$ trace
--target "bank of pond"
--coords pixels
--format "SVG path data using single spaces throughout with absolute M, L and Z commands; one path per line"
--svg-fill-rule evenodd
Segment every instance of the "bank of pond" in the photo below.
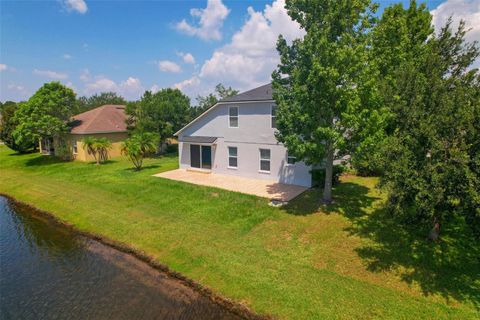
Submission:
M 0 288 L 0 318 L 5 320 L 10 319 L 240 319 L 239 317 L 186 285 L 131 255 L 122 252 L 99 242 L 77 234 L 67 228 L 52 223 L 29 208 L 17 205 L 7 198 L 0 196 Z

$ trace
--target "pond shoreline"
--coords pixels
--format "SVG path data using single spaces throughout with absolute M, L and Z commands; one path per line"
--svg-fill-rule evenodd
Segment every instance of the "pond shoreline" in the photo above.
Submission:
M 0 196 L 7 198 L 15 206 L 26 208 L 38 216 L 46 219 L 49 223 L 60 226 L 69 230 L 74 234 L 100 243 L 119 251 L 132 256 L 141 261 L 149 265 L 149 266 L 197 292 L 219 306 L 236 315 L 249 320 L 261 320 L 274 319 L 274 317 L 257 314 L 244 305 L 222 296 L 214 292 L 209 288 L 193 280 L 188 278 L 182 274 L 171 269 L 166 265 L 159 262 L 144 252 L 133 248 L 128 245 L 94 233 L 80 230 L 73 224 L 63 221 L 55 215 L 47 211 L 41 210 L 30 204 L 16 199 L 10 195 L 0 192 Z

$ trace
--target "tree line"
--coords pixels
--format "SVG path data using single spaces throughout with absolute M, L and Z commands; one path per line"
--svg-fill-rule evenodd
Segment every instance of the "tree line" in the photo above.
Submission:
M 407 223 L 433 227 L 430 237 L 436 240 L 441 225 L 460 219 L 464 220 L 479 238 L 480 231 L 480 72 L 471 66 L 479 56 L 478 42 L 468 43 L 465 39 L 466 29 L 463 20 L 455 30 L 450 19 L 437 34 L 432 26 L 432 17 L 425 4 L 418 5 L 415 0 L 405 9 L 401 3 L 387 6 L 379 18 L 375 13 L 379 6 L 368 0 L 288 0 L 285 5 L 289 15 L 307 32 L 303 38 L 289 43 L 280 35 L 277 46 L 281 62 L 272 74 L 275 99 L 278 105 L 277 118 L 277 139 L 286 145 L 291 154 L 312 165 L 325 167 L 323 202 L 332 203 L 332 183 L 333 161 L 347 154 L 351 156 L 351 163 L 360 175 L 381 175 L 380 183 L 388 193 L 387 209 Z
M 45 84 L 39 89 L 27 100 L 19 103 L 8 101 L 0 104 L 0 140 L 12 149 L 21 153 L 29 152 L 37 148 L 39 139 L 49 137 L 59 139 L 68 132 L 73 124 L 71 120 L 72 116 L 106 104 L 125 105 L 128 118 L 127 123 L 130 135 L 138 135 L 133 141 L 144 141 L 142 145 L 152 145 L 152 141 L 156 141 L 153 152 L 160 153 L 165 150 L 165 141 L 187 123 L 213 105 L 219 100 L 238 93 L 238 91 L 220 84 L 216 86 L 215 91 L 205 96 L 197 96 L 197 105 L 192 106 L 189 98 L 178 89 L 165 88 L 157 92 L 146 91 L 138 101 L 127 101 L 121 96 L 113 92 L 104 92 L 87 97 L 83 96 L 77 99 L 74 91 L 58 82 L 51 82 Z M 90 139 L 85 141 L 89 151 L 97 160 L 97 154 L 105 154 L 105 149 L 109 147 L 107 142 Z M 98 159 L 105 159 L 105 156 L 99 156 Z

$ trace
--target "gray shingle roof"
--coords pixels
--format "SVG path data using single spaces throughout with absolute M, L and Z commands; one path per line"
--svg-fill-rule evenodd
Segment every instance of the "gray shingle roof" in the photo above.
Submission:
M 239 94 L 231 97 L 226 98 L 220 101 L 221 102 L 226 102 L 249 101 L 273 100 L 272 93 L 272 87 L 271 83 L 264 85 L 248 91 Z

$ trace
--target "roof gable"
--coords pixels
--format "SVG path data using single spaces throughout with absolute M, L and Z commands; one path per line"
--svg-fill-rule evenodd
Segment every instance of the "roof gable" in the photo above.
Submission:
M 175 135 L 179 135 L 185 129 L 209 112 L 218 105 L 236 103 L 258 102 L 269 101 L 273 101 L 272 88 L 272 84 L 270 83 L 256 88 L 221 100 L 217 103 L 208 109 L 185 126 L 175 133 Z
M 251 101 L 256 101 L 271 100 L 273 99 L 272 90 L 272 84 L 270 83 L 253 89 L 221 100 L 220 102 L 228 102 Z
M 71 133 L 76 134 L 108 133 L 117 132 L 126 132 L 127 128 L 126 121 L 125 106 L 121 105 L 104 105 L 99 107 L 74 116 L 73 115 L 71 125 L 72 123 Z

